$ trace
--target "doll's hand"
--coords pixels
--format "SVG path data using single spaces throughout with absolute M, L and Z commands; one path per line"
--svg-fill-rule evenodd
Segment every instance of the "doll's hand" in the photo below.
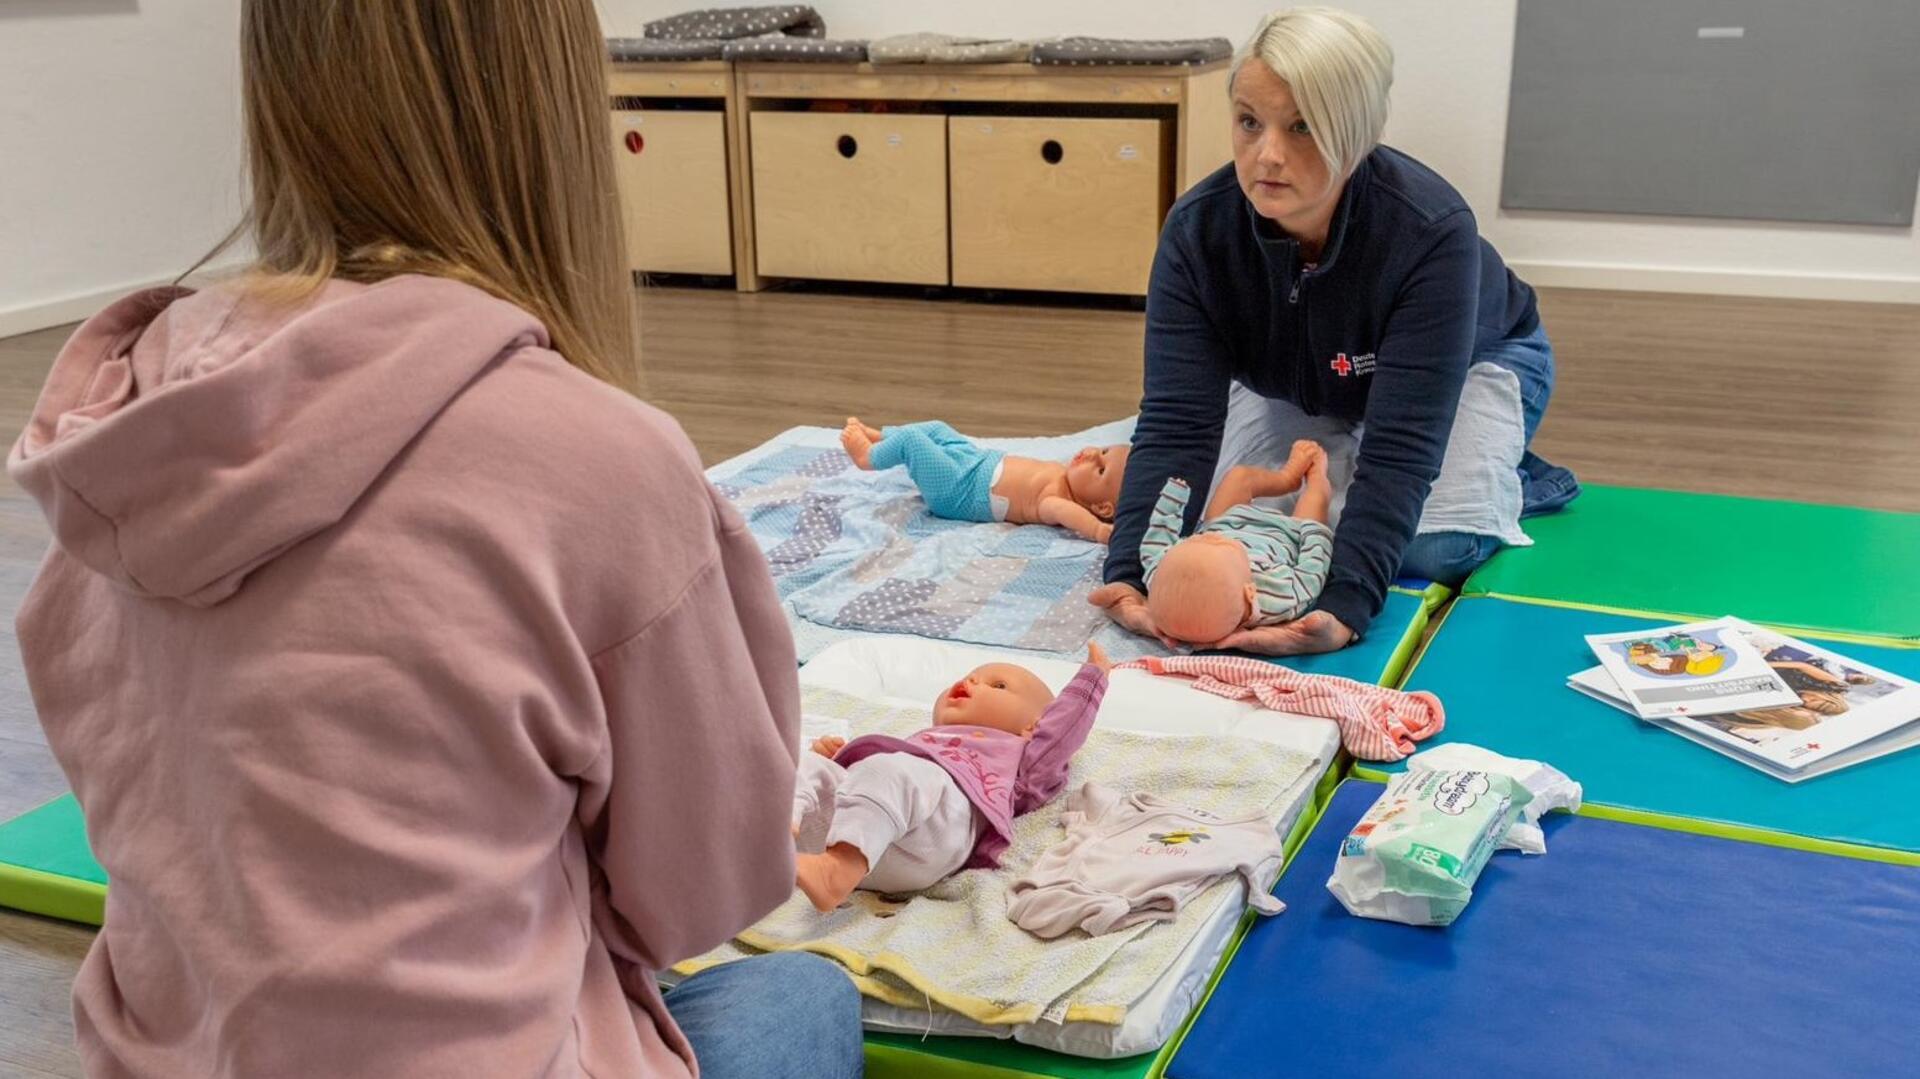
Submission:
M 1114 665 L 1104 651 L 1096 642 L 1088 641 L 1088 651 L 1087 664 L 1094 666 L 1103 673 L 1110 674 Z
M 816 739 L 811 746 L 811 751 L 831 759 L 846 745 L 847 739 L 838 736 L 828 735 Z
M 1353 641 L 1355 636 L 1352 630 L 1326 611 L 1313 611 L 1298 619 L 1280 625 L 1240 630 L 1212 644 L 1210 648 L 1221 650 L 1236 650 L 1271 656 L 1324 653 L 1339 650 Z

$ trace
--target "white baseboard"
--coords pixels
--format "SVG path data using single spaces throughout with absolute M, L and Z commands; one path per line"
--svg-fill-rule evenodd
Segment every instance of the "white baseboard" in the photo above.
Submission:
M 81 294 L 9 307 L 0 307 L 0 339 L 82 321 L 130 293 L 143 289 L 170 284 L 176 279 L 172 275 L 161 278 L 137 281 Z M 204 267 L 193 278 L 197 281 L 227 273 L 244 265 L 243 260 Z
M 1515 259 L 1508 263 L 1517 275 L 1534 286 L 1552 287 L 1884 303 L 1920 304 L 1920 278 L 1667 269 L 1635 265 Z
M 1920 278 L 1905 278 L 1664 269 L 1635 265 L 1515 259 L 1508 263 L 1521 278 L 1536 286 L 1550 287 L 1910 304 L 1920 304 Z M 81 321 L 132 291 L 171 283 L 171 277 L 135 282 L 63 298 L 0 309 L 0 338 Z M 218 275 L 244 265 L 238 261 L 206 268 L 196 277 Z

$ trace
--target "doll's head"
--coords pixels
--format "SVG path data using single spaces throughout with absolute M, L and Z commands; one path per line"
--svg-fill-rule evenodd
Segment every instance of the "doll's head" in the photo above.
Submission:
M 1119 496 L 1131 447 L 1125 444 L 1102 447 L 1086 447 L 1079 451 L 1067 466 L 1067 482 L 1072 499 L 1103 520 L 1112 520 Z
M 1040 678 L 1025 668 L 1007 663 L 989 663 L 976 668 L 943 692 L 934 704 L 933 721 L 936 726 L 957 724 L 986 727 L 1021 735 L 1027 734 L 1035 727 L 1054 695 Z
M 1158 632 L 1174 639 L 1196 644 L 1213 644 L 1246 625 L 1253 617 L 1256 592 L 1246 551 L 1238 542 L 1215 533 L 1201 533 L 1179 541 L 1161 556 L 1149 580 L 1148 608 Z

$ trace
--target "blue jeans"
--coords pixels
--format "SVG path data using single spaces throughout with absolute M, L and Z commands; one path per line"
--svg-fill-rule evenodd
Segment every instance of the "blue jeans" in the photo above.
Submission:
M 664 994 L 667 1009 L 691 1043 L 703 1079 L 838 1079 L 862 1076 L 864 1064 L 860 998 L 847 974 L 838 966 L 818 956 L 794 952 L 768 954 L 709 968 L 684 980 Z
M 1542 324 L 1531 333 L 1497 342 L 1473 357 L 1473 363 L 1490 362 L 1515 374 L 1519 381 L 1526 437 L 1530 443 L 1544 416 L 1554 385 L 1554 360 L 1552 348 Z M 1436 532 L 1415 536 L 1404 552 L 1400 575 L 1422 577 L 1454 587 L 1500 548 L 1499 539 L 1462 532 Z M 1552 465 L 1528 448 L 1518 466 L 1522 488 L 1522 519 L 1557 511 L 1577 497 L 1580 487 L 1570 470 Z

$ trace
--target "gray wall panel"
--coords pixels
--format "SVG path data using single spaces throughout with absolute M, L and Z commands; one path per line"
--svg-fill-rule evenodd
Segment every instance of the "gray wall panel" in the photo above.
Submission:
M 1920 171 L 1920 0 L 1519 0 L 1502 199 L 1505 208 L 1662 214 L 1911 226 Z

